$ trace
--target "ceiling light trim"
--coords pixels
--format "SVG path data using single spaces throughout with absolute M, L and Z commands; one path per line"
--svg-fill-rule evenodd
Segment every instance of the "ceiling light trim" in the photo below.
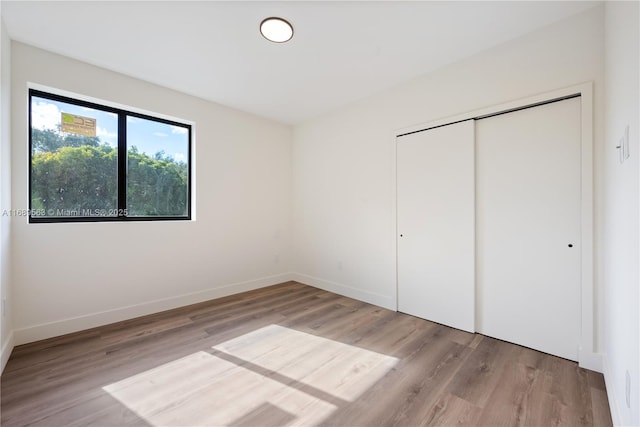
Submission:
M 291 40 L 294 34 L 294 27 L 289 21 L 280 17 L 272 16 L 262 20 L 259 27 L 261 35 L 267 40 L 274 43 L 285 43 Z

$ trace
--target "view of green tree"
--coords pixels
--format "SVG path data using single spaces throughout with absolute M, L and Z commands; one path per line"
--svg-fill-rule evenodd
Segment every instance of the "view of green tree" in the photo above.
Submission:
M 48 129 L 44 130 L 34 129 L 32 131 L 32 148 L 34 152 L 55 152 L 64 147 L 76 147 L 88 145 L 89 146 L 98 147 L 101 143 L 98 137 L 89 137 L 71 134 L 61 134 L 58 125 L 58 130 Z
M 65 216 L 64 211 L 96 212 L 100 210 L 111 212 L 117 209 L 117 149 L 101 142 L 99 138 L 68 134 L 63 134 L 53 129 L 41 130 L 32 128 L 32 150 L 31 183 L 32 209 L 44 209 L 48 216 Z M 188 168 L 186 162 L 179 162 L 161 152 L 152 157 L 138 151 L 135 147 L 130 147 L 128 154 L 127 191 L 127 204 L 128 216 L 187 216 L 188 186 Z
M 129 216 L 166 216 L 187 215 L 188 185 L 188 169 L 186 162 L 177 162 L 170 157 L 166 157 L 163 152 L 158 153 L 152 158 L 143 153 L 139 153 L 135 146 L 128 150 L 127 189 L 127 207 Z

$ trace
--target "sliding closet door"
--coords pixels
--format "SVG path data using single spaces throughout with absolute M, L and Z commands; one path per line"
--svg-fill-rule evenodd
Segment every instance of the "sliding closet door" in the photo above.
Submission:
M 483 334 L 519 344 L 572 360 L 577 360 L 580 328 L 580 122 L 580 98 L 574 98 L 476 121 L 477 212 L 477 330 Z
M 474 124 L 472 120 L 398 137 L 397 144 L 398 311 L 468 331 L 474 331 Z

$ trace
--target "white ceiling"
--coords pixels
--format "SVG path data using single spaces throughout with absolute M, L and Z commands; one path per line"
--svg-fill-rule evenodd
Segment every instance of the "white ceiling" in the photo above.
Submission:
M 32 45 L 206 99 L 290 124 L 301 122 L 426 73 L 430 71 L 590 8 L 599 3 L 578 1 L 500 2 L 443 2 L 401 1 L 353 2 L 325 1 L 272 2 L 154 1 L 131 2 L 117 1 L 8 1 L 2 0 L 2 15 L 11 38 Z M 270 15 L 287 18 L 295 27 L 295 37 L 287 44 L 269 43 L 258 32 L 260 21 Z

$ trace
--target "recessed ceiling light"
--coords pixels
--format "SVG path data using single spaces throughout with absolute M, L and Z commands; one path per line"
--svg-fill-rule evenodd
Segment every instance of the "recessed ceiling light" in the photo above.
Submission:
M 293 36 L 293 28 L 291 24 L 284 19 L 276 17 L 270 17 L 263 20 L 260 25 L 260 33 L 268 40 L 277 43 L 283 43 L 289 41 Z

